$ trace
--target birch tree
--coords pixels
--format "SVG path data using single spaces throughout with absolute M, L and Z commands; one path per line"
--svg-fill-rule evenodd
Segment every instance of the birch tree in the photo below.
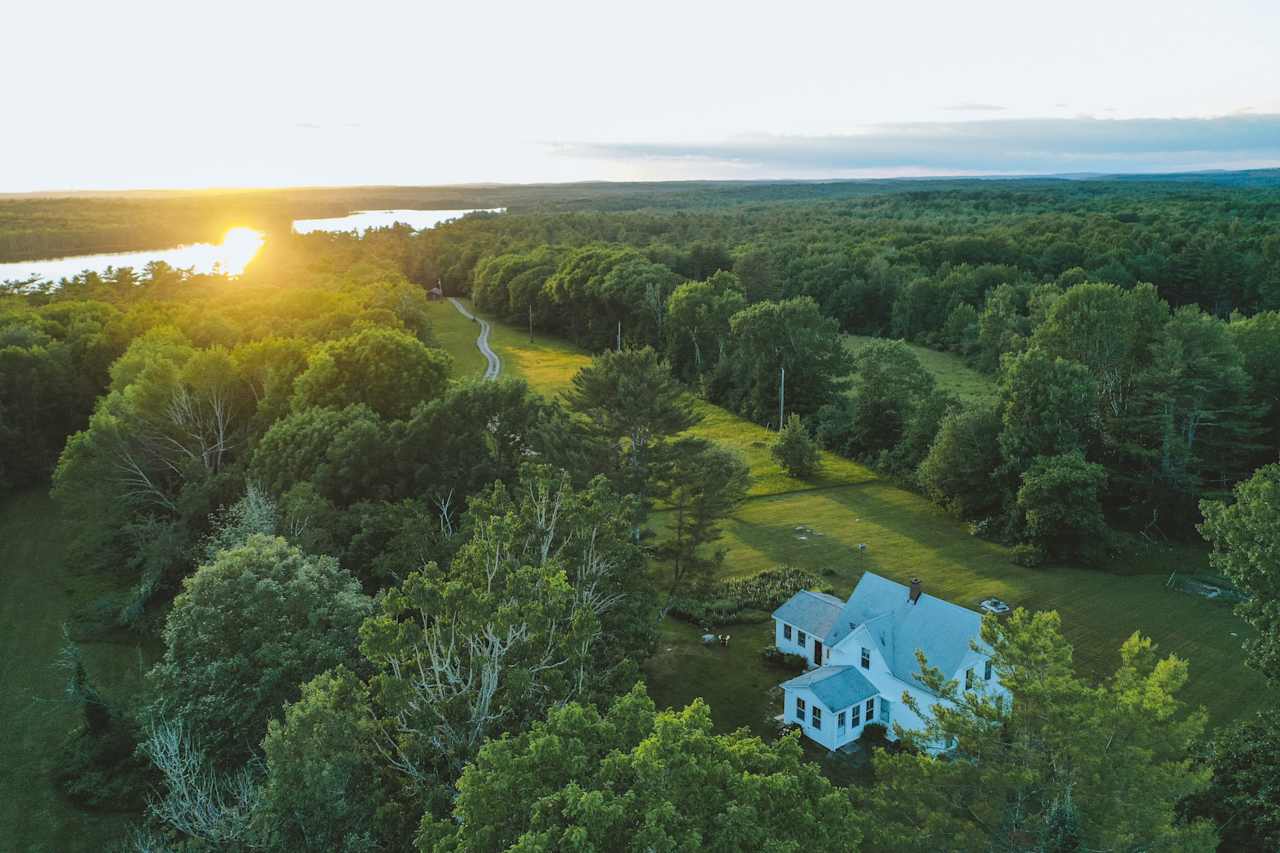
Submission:
M 469 537 L 447 569 L 432 563 L 382 598 L 379 613 L 362 627 L 362 650 L 377 671 L 370 681 L 370 696 L 378 708 L 377 747 L 388 764 L 421 786 L 454 779 L 487 737 L 522 728 L 555 705 L 596 694 L 620 666 L 619 654 L 645 654 L 652 646 L 653 617 L 638 646 L 633 623 L 654 612 L 636 573 L 643 570 L 643 557 L 627 536 L 625 507 L 600 479 L 583 493 L 572 492 L 565 474 L 529 467 L 511 496 L 500 484 L 474 502 L 465 524 Z

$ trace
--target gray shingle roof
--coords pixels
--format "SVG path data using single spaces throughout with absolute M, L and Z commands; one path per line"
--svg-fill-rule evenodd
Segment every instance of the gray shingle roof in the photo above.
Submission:
M 938 668 L 949 678 L 954 675 L 964 657 L 969 653 L 971 640 L 980 642 L 981 615 L 974 611 L 924 593 L 914 605 L 909 602 L 909 588 L 867 571 L 862 577 L 844 607 L 832 632 L 833 644 L 851 631 L 853 626 L 866 623 L 869 631 L 881 645 L 881 652 L 894 675 L 901 680 L 911 682 L 919 669 L 915 654 L 917 648 L 923 652 L 929 665 Z
M 822 666 L 782 683 L 784 688 L 808 688 L 829 710 L 838 711 L 877 695 L 879 691 L 855 666 Z
M 809 634 L 824 640 L 836 623 L 846 603 L 831 595 L 802 590 L 774 611 L 773 617 L 796 627 Z

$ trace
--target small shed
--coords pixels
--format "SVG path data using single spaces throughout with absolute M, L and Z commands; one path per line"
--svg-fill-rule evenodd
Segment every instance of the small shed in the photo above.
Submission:
M 444 298 L 443 290 L 438 286 L 431 288 L 428 292 L 429 301 L 438 301 Z

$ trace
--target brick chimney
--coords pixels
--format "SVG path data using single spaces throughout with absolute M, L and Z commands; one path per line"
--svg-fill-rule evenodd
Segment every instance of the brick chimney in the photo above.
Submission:
M 912 605 L 916 604 L 922 592 L 922 583 L 919 578 L 913 577 L 910 581 L 910 585 L 909 600 Z

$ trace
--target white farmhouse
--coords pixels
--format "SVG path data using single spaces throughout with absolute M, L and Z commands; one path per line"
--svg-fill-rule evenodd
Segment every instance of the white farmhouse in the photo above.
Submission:
M 910 731 L 924 729 L 924 721 L 901 701 L 904 693 L 912 695 L 923 714 L 943 700 L 920 683 L 916 651 L 922 651 L 928 664 L 960 684 L 961 689 L 1007 695 L 992 667 L 989 648 L 980 639 L 981 616 L 977 612 L 923 593 L 919 579 L 913 579 L 910 588 L 868 572 L 863 575 L 847 601 L 821 593 L 800 591 L 774 612 L 776 645 L 780 651 L 803 656 L 812 667 L 804 674 L 783 683 L 785 721 L 800 725 L 807 737 L 834 751 L 857 738 L 867 723 L 883 723 L 892 739 L 894 721 Z

